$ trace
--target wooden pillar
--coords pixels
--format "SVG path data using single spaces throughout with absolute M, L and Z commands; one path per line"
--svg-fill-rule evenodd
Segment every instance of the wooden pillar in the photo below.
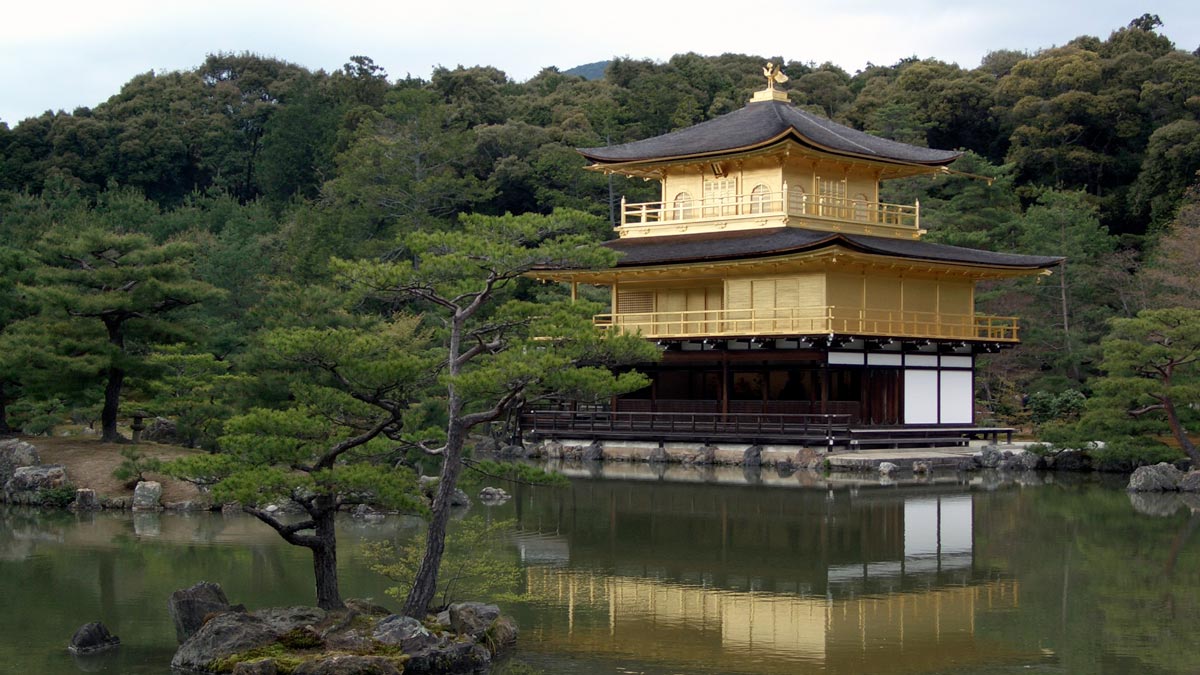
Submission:
M 657 395 L 658 373 L 657 367 L 653 372 L 647 374 L 651 376 L 650 408 L 651 412 L 657 412 Z
M 822 414 L 828 414 L 828 406 L 830 390 L 829 365 L 828 362 L 828 352 L 826 350 L 824 359 L 821 366 L 821 404 L 820 408 Z
M 722 375 L 721 380 L 721 412 L 723 420 L 728 413 L 729 407 L 730 373 L 728 366 L 728 352 L 721 351 L 721 371 Z

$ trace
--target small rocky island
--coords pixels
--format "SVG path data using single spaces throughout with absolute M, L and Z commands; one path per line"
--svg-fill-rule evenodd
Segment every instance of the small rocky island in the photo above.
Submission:
M 518 631 L 514 620 L 501 614 L 495 604 L 459 603 L 424 621 L 399 615 L 367 601 L 348 600 L 344 610 L 328 611 L 313 607 L 270 608 L 251 611 L 240 605 L 231 605 L 218 584 L 203 582 L 171 594 L 169 609 L 180 645 L 170 665 L 178 673 L 233 673 L 239 675 L 377 675 L 469 673 L 486 669 L 500 652 L 515 643 Z

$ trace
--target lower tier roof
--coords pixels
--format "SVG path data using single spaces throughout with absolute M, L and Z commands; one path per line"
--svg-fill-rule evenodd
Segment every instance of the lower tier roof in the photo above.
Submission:
M 860 252 L 903 259 L 1021 270 L 1038 270 L 1055 266 L 1064 259 L 1059 256 L 1041 256 L 995 252 L 920 241 L 864 235 L 822 232 L 791 227 L 780 227 L 764 230 L 630 238 L 623 238 L 607 242 L 605 246 L 622 254 L 616 268 L 685 263 L 729 261 L 807 252 L 837 246 Z

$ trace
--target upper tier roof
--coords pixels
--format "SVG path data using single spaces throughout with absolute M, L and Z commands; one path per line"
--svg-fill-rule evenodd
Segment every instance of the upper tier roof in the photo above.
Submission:
M 904 259 L 1018 270 L 1034 270 L 1052 267 L 1062 261 L 1061 257 L 1000 253 L 911 240 L 852 234 L 822 232 L 789 227 L 757 231 L 694 235 L 679 235 L 656 237 L 623 238 L 605 242 L 605 246 L 623 254 L 617 263 L 617 268 L 624 268 L 655 265 L 741 260 L 818 250 L 837 245 L 865 253 Z
M 890 162 L 936 166 L 948 164 L 960 156 L 960 152 L 929 149 L 876 137 L 812 114 L 781 101 L 761 101 L 750 103 L 738 110 L 699 124 L 652 138 L 613 146 L 578 149 L 583 156 L 598 163 L 622 163 L 694 158 L 753 150 L 789 138 L 802 145 L 833 153 Z

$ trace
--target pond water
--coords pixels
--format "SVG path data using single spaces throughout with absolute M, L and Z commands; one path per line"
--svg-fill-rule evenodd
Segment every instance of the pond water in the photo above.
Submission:
M 472 506 L 462 519 L 515 520 L 500 549 L 508 565 L 518 567 L 517 595 L 502 602 L 523 627 L 515 659 L 544 673 L 1156 673 L 1200 672 L 1200 518 L 1179 496 L 1130 496 L 1116 485 L 1055 476 L 1011 482 L 981 475 L 892 483 L 777 475 L 772 471 L 658 469 L 612 464 L 602 467 L 563 466 L 574 478 L 566 489 L 507 486 L 515 498 L 500 507 Z M 169 592 L 200 580 L 218 581 L 232 601 L 255 607 L 312 603 L 311 559 L 256 521 L 239 514 L 72 514 L 0 509 L 0 673 L 165 673 L 176 644 L 165 607 Z M 363 545 L 375 541 L 407 541 L 420 525 L 403 517 L 370 522 L 344 518 L 339 524 L 343 594 L 399 605 L 384 594 L 392 582 L 368 570 Z M 124 641 L 115 656 L 76 662 L 64 648 L 75 627 L 101 619 Z

